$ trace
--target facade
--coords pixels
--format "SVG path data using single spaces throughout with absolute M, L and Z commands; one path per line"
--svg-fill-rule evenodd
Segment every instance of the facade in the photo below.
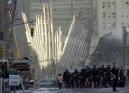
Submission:
M 92 0 L 32 0 L 30 5 L 31 17 L 34 21 L 35 19 L 35 15 L 37 14 L 41 14 L 42 12 L 42 10 L 43 4 L 48 2 L 51 3 L 52 7 L 52 14 L 54 27 L 54 31 L 56 31 L 60 26 L 64 34 L 63 35 L 65 38 L 69 30 L 73 15 L 78 15 L 80 11 L 85 10 L 89 8 Z M 83 24 L 85 20 L 86 20 L 88 12 L 87 13 L 83 13 L 84 15 L 83 20 L 82 18 L 82 22 Z M 63 39 L 64 41 L 64 38 Z
M 91 41 L 91 35 L 92 31 L 85 26 L 84 28 L 80 22 L 80 18 L 77 16 L 76 15 L 73 19 L 73 21 L 70 27 L 70 29 L 67 39 L 66 37 L 66 42 L 64 48 L 63 54 L 59 62 L 58 68 L 57 72 L 58 70 L 58 72 L 65 69 L 70 69 L 74 68 L 73 69 L 80 66 L 80 67 L 85 65 L 85 61 L 87 58 L 88 55 L 89 57 L 89 46 L 91 42 L 90 39 Z
M 53 1 L 55 0 L 52 0 L 51 4 L 52 2 L 53 14 L 53 22 L 55 31 L 59 26 L 62 28 L 62 29 L 64 37 L 63 39 L 64 41 L 64 39 L 67 35 L 70 28 L 71 22 L 72 24 L 72 19 L 74 15 L 78 15 L 83 12 L 83 16 L 81 20 L 81 24 L 85 24 L 85 20 L 86 22 L 89 16 L 87 14 L 90 12 L 88 11 L 84 11 L 87 10 L 90 8 L 92 0 L 88 1 L 90 0 L 67 0 L 63 1 L 57 0 Z
M 100 37 L 102 37 L 102 36 L 111 32 L 114 33 L 121 35 L 122 35 L 122 27 L 124 26 L 129 27 L 129 21 L 128 23 L 129 17 L 129 11 L 128 13 L 129 7 L 129 0 L 98 0 L 98 32 Z M 119 37 L 121 37 L 120 35 Z
M 10 38 L 11 29 L 9 29 L 9 26 L 8 28 L 7 23 L 11 22 L 9 20 L 9 14 L 7 10 L 6 11 L 8 2 L 7 0 L 2 1 L 4 0 L 0 1 L 0 17 L 1 15 L 0 20 L 0 59 L 7 59 L 9 57 L 10 53 L 9 54 L 10 50 L 10 46 L 9 46 L 11 41 L 12 41 Z M 12 56 L 12 53 L 11 54 Z
M 30 20 L 28 19 L 27 20 L 26 22 L 22 21 L 24 20 L 22 14 L 23 13 L 27 14 L 26 15 L 26 17 L 29 18 L 30 14 L 29 16 L 29 0 L 17 0 L 17 5 L 15 19 L 15 23 L 13 24 L 18 24 L 20 25 L 15 25 L 14 28 L 14 33 L 15 31 L 14 35 L 16 39 L 15 38 L 16 52 L 18 52 L 18 55 L 21 60 L 22 58 L 30 56 L 29 45 L 28 46 L 29 41 L 27 40 L 26 33 L 27 32 L 26 29 L 25 25 L 28 24 L 30 25 Z
M 1 14 L 0 21 L 1 28 L 0 33 L 0 58 L 11 59 L 9 58 L 14 59 L 15 59 L 17 55 L 18 52 L 16 40 L 22 38 L 21 40 L 24 41 L 23 39 L 26 37 L 20 37 L 21 36 L 22 36 L 20 32 L 24 30 L 23 29 L 20 31 L 15 28 L 20 27 L 15 25 L 17 23 L 21 23 L 16 20 L 20 18 L 20 12 L 22 11 L 23 7 L 21 9 L 21 5 L 24 5 L 19 3 L 21 3 L 20 1 L 22 0 L 18 0 L 16 13 L 15 16 L 13 26 L 9 26 L 12 25 L 10 18 L 9 11 L 7 10 L 8 4 L 8 0 L 2 0 L 4 1 L 0 1 L 0 8 L 1 6 L 0 13 Z M 21 45 L 23 44 L 20 41 Z M 27 54 L 25 53 L 21 55 Z M 23 31 L 22 35 L 24 33 Z M 19 36 L 20 38 L 18 38 Z M 17 42 L 19 42 L 18 40 Z M 15 32 L 17 33 L 14 33 Z M 20 35 L 17 35 L 18 34 Z
M 97 32 L 96 27 L 98 26 L 94 26 L 94 28 L 93 25 L 96 25 L 97 21 L 96 20 L 95 10 L 93 11 L 95 12 L 91 13 L 92 9 L 97 9 L 95 8 L 97 7 L 93 5 L 96 5 L 96 0 L 32 0 L 30 3 L 30 11 L 31 19 L 35 21 L 36 23 L 35 19 L 37 14 L 42 15 L 43 15 L 42 8 L 43 8 L 43 4 L 46 3 L 50 3 L 52 8 L 52 16 L 51 14 L 53 21 L 53 27 L 54 31 L 52 32 L 56 33 L 56 30 L 57 32 L 59 28 L 60 28 L 62 32 L 62 38 L 61 36 L 62 40 L 61 39 L 62 43 L 62 50 L 64 50 L 65 40 L 68 35 L 73 18 L 74 15 L 76 15 L 80 17 L 80 21 L 79 24 L 80 28 L 83 27 L 81 28 L 85 27 L 86 24 L 87 26 L 87 27 L 89 31 L 93 31 L 93 33 L 91 37 L 90 36 L 91 42 L 91 44 L 89 43 L 91 47 L 90 49 L 90 53 L 88 54 L 92 54 L 94 50 L 95 49 L 98 42 L 96 41 L 99 41 L 95 38 L 97 38 Z M 89 28 L 88 28 L 88 24 L 90 25 Z M 84 43 L 83 41 L 82 45 Z M 62 55 L 57 55 L 60 56 Z M 93 21 L 94 19 L 94 23 Z M 92 30 L 92 26 L 93 28 Z M 55 50 L 57 50 L 56 48 Z M 86 51 L 85 49 L 84 51 Z M 83 60 L 85 60 L 84 58 Z M 92 17 L 94 18 L 91 18 Z M 56 56 L 56 53 L 55 54 Z
M 1 6 L 0 13 L 0 17 L 1 15 L 0 20 L 0 28 L 1 26 L 0 35 L 0 57 L 2 60 L 3 54 L 3 48 L 6 46 L 4 45 L 3 44 L 5 38 L 4 37 L 4 33 L 5 27 L 4 29 L 5 24 L 4 26 L 5 22 L 5 19 L 4 14 L 5 16 L 4 8 L 5 10 L 5 5 L 3 4 L 0 5 Z M 0 3 L 3 3 L 3 1 L 0 1 Z
M 73 18 L 73 21 L 71 25 L 70 26 L 70 30 L 68 31 L 68 35 L 65 41 L 63 52 L 63 55 L 62 55 L 58 65 L 59 65 L 57 71 L 60 71 L 66 69 L 73 69 L 78 67 L 82 67 L 90 63 L 90 57 L 91 55 L 94 51 L 95 50 L 98 43 L 97 30 L 97 17 L 96 15 L 97 11 L 96 7 L 97 5 L 96 0 L 92 0 L 94 1 L 89 2 L 88 10 L 86 9 L 82 9 L 80 13 Z M 87 13 L 86 17 L 85 14 L 85 13 Z M 85 18 L 83 17 L 85 16 Z
M 62 32 L 60 28 L 59 29 L 59 30 L 54 33 L 53 32 L 53 27 L 51 15 L 51 9 L 50 4 L 43 4 L 42 10 L 42 14 L 37 14 L 36 16 L 36 20 L 34 30 L 32 30 L 32 28 L 27 24 L 25 25 L 26 29 L 27 40 L 31 43 L 30 45 L 34 51 L 37 57 L 36 65 L 37 64 L 36 66 L 35 64 L 36 76 L 38 78 L 43 78 L 44 74 L 47 78 L 52 77 L 53 77 L 55 71 L 54 70 L 55 66 L 54 66 L 58 60 L 61 54 L 61 34 L 62 36 L 61 32 Z M 28 21 L 27 20 L 27 18 L 25 14 L 23 12 L 22 17 L 23 15 L 24 22 Z M 34 56 L 32 57 L 36 56 L 32 54 L 35 54 L 31 52 L 31 54 Z M 29 33 L 30 32 L 32 33 Z
M 98 35 L 100 40 L 99 41 L 98 50 L 97 48 L 94 54 L 95 56 L 93 58 L 96 63 L 103 64 L 103 63 L 106 64 L 117 62 L 120 65 L 125 66 L 125 64 L 127 65 L 126 61 L 129 59 L 125 57 L 129 56 L 127 55 L 126 44 L 127 43 L 126 40 L 127 39 L 123 32 L 123 27 L 125 27 L 128 31 L 129 25 L 129 6 L 129 0 L 97 0 L 98 17 L 97 22 L 98 20 Z

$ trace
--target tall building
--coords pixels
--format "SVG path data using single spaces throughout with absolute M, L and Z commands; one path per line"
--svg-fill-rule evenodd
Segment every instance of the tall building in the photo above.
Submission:
M 82 7 L 82 9 L 78 15 L 76 15 L 74 20 L 70 27 L 69 33 L 66 39 L 66 42 L 65 42 L 63 54 L 60 60 L 60 62 L 57 71 L 67 69 L 73 69 L 77 67 L 82 67 L 90 63 L 90 57 L 93 52 L 95 49 L 98 43 L 97 30 L 97 26 L 96 5 L 97 5 L 96 0 L 90 0 L 89 3 L 86 10 L 85 8 L 84 11 Z
M 54 27 L 54 31 L 56 31 L 60 26 L 64 34 L 63 35 L 65 38 L 69 30 L 70 25 L 72 21 L 73 15 L 77 15 L 81 12 L 79 11 L 85 10 L 83 11 L 87 10 L 87 12 L 85 13 L 83 12 L 84 17 L 82 19 L 82 23 L 85 23 L 87 17 L 88 11 L 89 8 L 91 3 L 89 3 L 93 0 L 32 0 L 30 4 L 31 17 L 34 21 L 35 19 L 35 15 L 37 14 L 41 14 L 42 12 L 43 3 L 47 3 L 47 2 L 51 3 L 52 7 L 52 14 Z
M 1 27 L 0 32 L 0 58 L 3 58 L 4 56 L 3 48 L 7 47 L 5 45 L 5 41 L 4 43 L 5 39 L 5 35 L 4 37 L 5 30 L 4 26 L 5 28 L 5 19 L 6 21 L 5 16 L 5 10 L 4 12 L 6 5 L 7 1 L 0 1 L 0 17 L 1 15 L 0 20 L 0 29 Z
M 129 28 L 129 9 L 129 0 L 97 0 L 97 10 L 98 20 L 97 18 L 98 23 L 97 26 L 98 30 L 99 42 L 98 46 L 94 54 L 93 59 L 94 59 L 93 61 L 99 64 L 108 64 L 116 62 L 120 65 L 125 65 L 127 58 L 123 58 L 126 57 L 127 53 L 126 47 L 125 49 L 126 44 L 124 44 L 126 40 L 125 40 L 122 29 L 123 29 L 123 27 Z M 125 54 L 124 52 L 125 50 Z
M 118 35 L 122 35 L 122 27 L 124 26 L 129 27 L 129 10 L 128 12 L 129 8 L 129 0 L 98 0 L 98 32 L 100 37 L 102 37 L 102 36 L 111 32 L 116 34 L 120 37 L 122 37 Z
M 73 16 L 76 15 L 80 17 L 79 23 L 81 27 L 79 28 L 83 27 L 82 28 L 86 27 L 85 25 L 87 25 L 87 27 L 88 31 L 86 32 L 90 31 L 89 32 L 94 30 L 95 31 L 91 34 L 94 36 L 88 38 L 88 37 L 86 38 L 91 39 L 92 37 L 91 44 L 89 43 L 87 43 L 91 45 L 90 52 L 89 54 L 93 54 L 92 53 L 96 47 L 97 43 L 97 41 L 95 41 L 97 37 L 97 33 L 96 26 L 92 27 L 97 23 L 95 13 L 94 13 L 96 8 L 97 7 L 93 5 L 96 5 L 96 0 L 32 0 L 30 3 L 30 13 L 32 20 L 36 21 L 35 20 L 37 14 L 42 15 L 43 15 L 42 8 L 43 8 L 43 4 L 46 3 L 50 3 L 52 8 L 52 15 L 51 15 L 53 19 L 53 24 L 54 32 L 58 31 L 59 26 L 60 27 L 62 32 L 62 41 L 64 42 L 66 37 L 67 37 L 72 21 L 73 20 Z M 92 10 L 94 10 L 93 14 L 92 12 L 91 14 Z M 86 51 L 86 50 L 87 49 L 83 50 Z M 95 20 L 94 22 L 92 21 Z M 91 18 L 92 16 L 93 18 Z M 93 27 L 93 29 L 91 28 Z M 84 58 L 84 56 L 82 57 Z M 82 59 L 84 60 L 86 59 Z M 93 16 L 94 14 L 94 17 Z M 70 44 L 70 41 L 69 42 Z
M 60 43 L 59 38 L 60 38 L 58 33 L 55 33 L 55 37 L 52 35 L 54 35 L 53 32 L 53 27 L 51 15 L 51 8 L 49 4 L 43 4 L 42 10 L 42 16 L 41 14 L 37 14 L 36 16 L 36 20 L 34 29 L 32 30 L 28 24 L 25 24 L 26 30 L 27 39 L 30 43 L 31 46 L 33 50 L 34 53 L 35 51 L 35 55 L 34 56 L 32 52 L 31 51 L 32 55 L 33 56 L 37 57 L 37 59 L 36 64 L 38 64 L 33 67 L 37 68 L 35 70 L 37 78 L 43 78 L 44 74 L 47 77 L 53 77 L 51 76 L 55 73 L 51 73 L 54 72 L 50 69 L 54 69 L 53 68 L 52 64 L 55 64 L 56 58 L 54 57 L 57 57 L 59 53 L 58 52 L 54 53 L 55 49 L 56 46 L 54 45 L 59 45 L 58 47 L 58 51 L 59 51 Z M 25 13 L 22 13 L 23 18 L 24 22 L 26 22 L 28 18 L 27 18 Z
M 9 57 L 10 47 L 11 46 L 9 46 L 11 41 L 12 41 L 10 37 L 10 34 L 11 32 L 9 28 L 10 28 L 9 25 L 10 20 L 9 22 L 10 18 L 9 20 L 9 14 L 7 10 L 8 1 L 6 0 L 1 0 L 0 3 L 0 17 L 1 15 L 0 20 L 0 59 L 4 59 L 3 58 L 7 59 Z
M 30 24 L 30 21 L 32 20 L 27 19 L 26 23 L 25 21 L 24 23 L 22 13 L 25 13 L 27 18 L 28 18 L 30 17 L 29 12 L 30 14 L 29 9 L 29 0 L 17 0 L 17 5 L 15 19 L 14 24 L 20 24 L 18 25 L 14 25 L 14 31 L 15 29 L 14 33 L 15 32 L 14 34 L 16 38 L 15 42 L 17 46 L 16 45 L 16 49 L 17 47 L 16 52 L 19 52 L 19 57 L 21 58 L 25 57 L 30 56 L 29 51 L 30 53 L 29 49 L 28 44 L 29 43 L 26 36 L 26 31 L 27 33 L 25 26 L 27 24 L 31 25 Z

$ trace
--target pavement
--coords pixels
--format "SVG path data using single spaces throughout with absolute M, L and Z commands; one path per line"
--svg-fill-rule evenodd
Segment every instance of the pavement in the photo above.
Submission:
M 119 91 L 114 91 L 116 92 L 112 91 L 112 88 L 90 88 L 88 89 L 77 89 L 67 90 L 59 92 L 57 93 L 87 93 L 85 92 L 90 93 L 129 93 L 129 89 L 127 88 L 120 88 L 116 89 Z
M 129 93 L 129 87 L 124 87 L 126 88 L 117 88 L 118 91 L 114 91 L 116 92 L 112 91 L 112 88 L 90 88 L 76 89 L 64 89 L 50 88 L 41 88 L 28 90 L 20 91 L 15 92 L 18 93 L 87 93 L 85 92 L 90 93 Z
M 15 93 L 129 93 L 129 82 L 126 82 L 126 86 L 123 88 L 117 88 L 118 91 L 114 91 L 116 92 L 112 91 L 112 88 L 80 88 L 68 89 L 62 88 L 64 89 L 52 88 L 33 88 L 29 90 L 20 90 Z

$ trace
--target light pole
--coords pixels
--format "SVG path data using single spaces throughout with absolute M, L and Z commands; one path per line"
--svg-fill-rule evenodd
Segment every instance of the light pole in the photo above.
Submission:
M 128 67 L 127 56 L 128 58 L 127 53 L 127 34 L 128 34 L 126 30 L 126 27 L 124 26 L 122 27 L 123 37 L 123 65 L 125 65 L 125 76 L 127 76 L 127 71 Z
M 122 27 L 123 37 L 123 66 L 125 63 L 126 68 L 128 64 L 127 61 L 127 34 L 126 27 L 124 26 Z

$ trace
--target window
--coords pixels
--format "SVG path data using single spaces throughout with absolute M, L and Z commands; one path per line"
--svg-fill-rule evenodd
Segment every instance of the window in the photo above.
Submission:
M 126 5 L 129 5 L 129 1 L 126 1 Z
M 103 3 L 104 4 L 106 4 L 105 0 Z
M 113 23 L 113 28 L 117 27 L 116 26 L 116 23 Z
M 53 12 L 56 12 L 56 9 L 53 9 Z
M 112 15 L 116 15 L 116 13 L 114 12 L 112 12 Z
M 115 2 L 113 0 L 112 5 L 115 5 Z
M 110 14 L 108 17 L 109 18 L 111 18 Z
M 103 9 L 104 8 L 107 6 L 103 5 Z
M 107 4 L 108 9 L 109 7 L 110 9 L 110 5 L 111 5 L 109 1 Z
M 35 36 L 34 35 L 34 28 L 32 26 L 31 31 L 31 37 Z
M 0 32 L 0 40 L 1 42 L 4 38 L 4 36 L 3 32 Z
M 116 13 L 114 12 L 112 12 L 112 17 L 115 18 L 116 17 Z
M 106 13 L 104 11 L 103 16 L 104 19 L 106 17 Z
M 102 7 L 105 8 L 106 8 L 106 2 L 104 0 Z

